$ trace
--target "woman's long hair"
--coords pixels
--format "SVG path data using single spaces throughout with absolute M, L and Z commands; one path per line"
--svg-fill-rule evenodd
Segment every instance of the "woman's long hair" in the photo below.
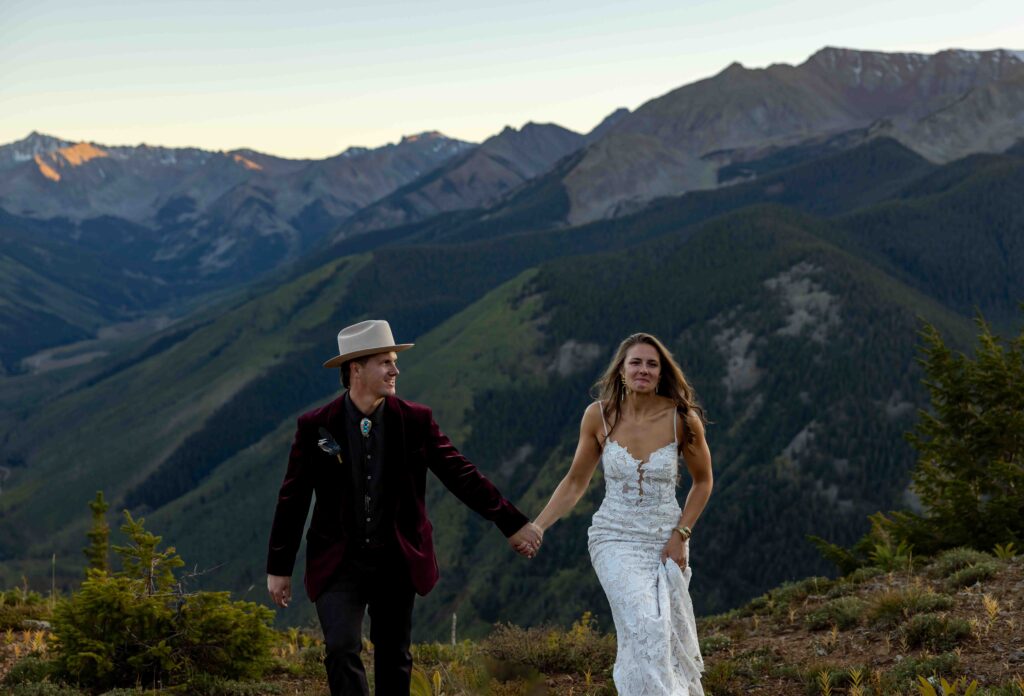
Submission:
M 621 404 L 626 391 L 622 378 L 626 356 L 630 348 L 639 344 L 651 345 L 657 351 L 661 365 L 660 376 L 656 391 L 660 395 L 668 397 L 675 402 L 677 413 L 683 416 L 684 428 L 684 437 L 678 446 L 681 454 L 684 446 L 693 443 L 694 435 L 687 425 L 687 418 L 691 409 L 696 412 L 702 424 L 706 424 L 707 420 L 703 409 L 698 402 L 695 392 L 669 350 L 653 335 L 646 333 L 635 333 L 623 340 L 603 375 L 593 387 L 594 396 L 601 401 L 605 420 L 613 424 L 609 436 L 619 422 Z

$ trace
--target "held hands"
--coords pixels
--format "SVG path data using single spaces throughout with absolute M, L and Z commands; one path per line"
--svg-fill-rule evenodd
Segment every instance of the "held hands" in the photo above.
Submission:
M 688 559 L 688 547 L 687 542 L 684 542 L 680 534 L 673 531 L 670 536 L 663 549 L 661 556 L 662 564 L 669 558 L 679 566 L 680 570 L 686 570 Z
M 277 576 L 268 574 L 267 579 L 267 586 L 271 599 L 278 607 L 287 608 L 291 598 L 291 576 Z
M 522 527 L 508 539 L 510 546 L 518 553 L 527 558 L 533 558 L 541 546 L 543 539 L 543 530 L 533 522 L 529 522 Z

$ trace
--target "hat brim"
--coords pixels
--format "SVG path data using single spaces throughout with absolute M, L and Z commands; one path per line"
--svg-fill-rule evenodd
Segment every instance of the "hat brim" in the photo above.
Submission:
M 401 352 L 414 346 L 415 344 L 410 343 L 408 344 L 400 344 L 376 348 L 370 348 L 339 355 L 323 363 L 323 368 L 330 368 L 339 367 L 347 361 L 366 356 L 371 355 L 388 352 Z

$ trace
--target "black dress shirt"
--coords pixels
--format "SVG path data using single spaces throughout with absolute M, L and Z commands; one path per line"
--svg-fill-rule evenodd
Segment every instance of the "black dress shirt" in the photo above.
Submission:
M 384 401 L 369 415 L 364 415 L 345 393 L 345 423 L 349 454 L 349 484 L 343 494 L 346 498 L 346 507 L 349 511 L 348 528 L 356 531 L 352 538 L 360 548 L 379 548 L 385 546 L 389 538 L 390 520 L 385 519 L 385 509 L 383 497 L 383 417 Z M 364 436 L 361 429 L 361 421 L 368 418 L 371 424 L 368 435 Z

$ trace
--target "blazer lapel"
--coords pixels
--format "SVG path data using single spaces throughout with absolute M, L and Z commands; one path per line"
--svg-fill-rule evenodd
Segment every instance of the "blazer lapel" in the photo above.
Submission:
M 326 429 L 341 449 L 341 462 L 338 462 L 337 457 L 330 457 L 327 472 L 326 479 L 329 483 L 323 493 L 332 493 L 337 496 L 338 514 L 339 520 L 345 520 L 345 497 L 340 494 L 344 487 L 350 486 L 351 473 L 350 468 L 352 464 L 349 449 L 347 429 L 345 425 L 345 393 L 331 403 L 326 416 Z

